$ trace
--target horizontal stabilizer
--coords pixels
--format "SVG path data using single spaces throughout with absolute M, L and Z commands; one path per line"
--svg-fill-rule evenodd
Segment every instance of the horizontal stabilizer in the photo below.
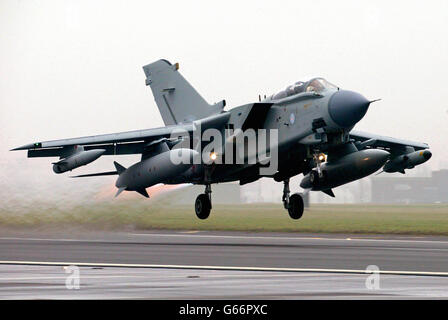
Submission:
M 71 176 L 71 178 L 88 177 L 105 176 L 114 175 L 118 175 L 118 172 L 116 171 L 111 171 L 109 172 L 104 172 L 98 173 L 86 174 L 74 176 Z

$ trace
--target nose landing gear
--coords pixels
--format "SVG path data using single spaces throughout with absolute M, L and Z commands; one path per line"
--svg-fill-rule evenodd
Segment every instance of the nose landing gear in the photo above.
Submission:
M 282 198 L 283 204 L 285 209 L 287 209 L 290 217 L 295 220 L 299 219 L 302 217 L 304 210 L 304 202 L 302 196 L 298 193 L 294 193 L 294 194 L 290 196 L 289 179 L 286 179 L 284 182 L 283 194 Z
M 298 193 L 296 193 L 290 196 L 289 202 L 288 213 L 291 218 L 296 220 L 301 218 L 303 214 L 304 210 L 304 202 L 302 196 Z

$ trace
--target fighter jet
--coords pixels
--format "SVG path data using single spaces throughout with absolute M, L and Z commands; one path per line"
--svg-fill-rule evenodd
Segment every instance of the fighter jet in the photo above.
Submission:
M 283 183 L 283 205 L 293 220 L 301 218 L 304 211 L 303 193 L 290 194 L 289 179 L 297 175 L 304 174 L 300 186 L 306 191 L 321 191 L 334 198 L 333 188 L 370 175 L 381 169 L 385 172 L 402 172 L 427 161 L 432 157 L 427 144 L 388 137 L 353 130 L 354 126 L 363 118 L 373 101 L 356 92 L 342 89 L 319 77 L 294 83 L 283 90 L 268 97 L 225 111 L 225 100 L 211 105 L 207 103 L 180 73 L 178 63 L 172 64 L 166 60 L 159 60 L 143 67 L 146 78 L 146 85 L 150 87 L 166 127 L 68 139 L 34 142 L 12 150 L 28 150 L 28 157 L 58 157 L 59 161 L 53 162 L 53 171 L 58 174 L 89 164 L 102 156 L 111 155 L 140 154 L 142 160 L 127 168 L 114 161 L 115 171 L 79 175 L 74 177 L 91 177 L 117 174 L 117 196 L 124 191 L 135 191 L 149 198 L 146 188 L 159 183 L 168 184 L 192 183 L 205 186 L 205 191 L 195 200 L 195 213 L 199 219 L 207 219 L 212 207 L 211 184 L 238 181 L 242 185 L 267 177 Z M 254 149 L 248 142 L 252 136 L 257 142 Z M 213 142 L 212 148 L 203 142 Z M 184 161 L 174 161 L 180 156 Z M 235 145 L 242 141 L 242 147 Z M 214 133 L 206 135 L 207 130 Z

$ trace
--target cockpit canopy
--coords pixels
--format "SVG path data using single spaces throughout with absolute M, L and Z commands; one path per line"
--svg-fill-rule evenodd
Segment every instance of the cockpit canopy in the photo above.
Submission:
M 271 100 L 277 100 L 282 99 L 287 97 L 305 92 L 312 92 L 319 93 L 325 90 L 330 89 L 337 89 L 337 87 L 326 80 L 322 78 L 314 78 L 305 82 L 299 81 L 289 86 L 285 89 L 275 94 L 270 97 Z

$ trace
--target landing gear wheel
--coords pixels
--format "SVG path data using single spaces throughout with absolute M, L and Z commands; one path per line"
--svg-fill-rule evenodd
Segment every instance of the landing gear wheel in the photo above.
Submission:
M 206 194 L 201 194 L 196 198 L 195 205 L 195 211 L 198 218 L 202 220 L 206 219 L 209 217 L 211 209 L 211 203 L 208 195 Z
M 304 208 L 304 204 L 303 199 L 301 195 L 297 193 L 296 193 L 292 195 L 291 195 L 289 199 L 288 213 L 291 218 L 296 220 L 301 218 L 303 214 Z

